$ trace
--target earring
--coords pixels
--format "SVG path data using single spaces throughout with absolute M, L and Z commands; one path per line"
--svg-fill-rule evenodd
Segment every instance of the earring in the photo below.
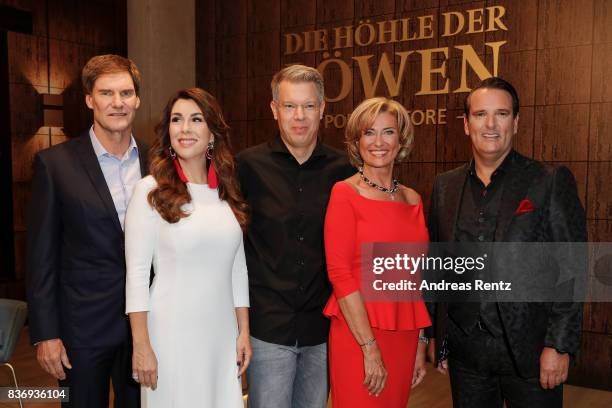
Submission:
M 189 181 L 188 180 L 182 169 L 182 168 L 177 158 L 177 154 L 171 146 L 168 147 L 170 157 L 173 162 L 175 168 L 179 177 L 182 182 L 186 183 Z
M 210 160 L 212 160 L 213 159 L 214 143 L 213 141 L 209 141 L 206 151 L 206 157 Z

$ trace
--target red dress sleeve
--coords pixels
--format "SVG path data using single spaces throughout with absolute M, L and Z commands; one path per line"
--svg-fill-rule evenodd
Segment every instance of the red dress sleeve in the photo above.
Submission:
M 355 257 L 356 223 L 356 214 L 347 194 L 352 187 L 343 182 L 338 182 L 333 187 L 327 209 L 324 227 L 324 241 L 328 276 L 333 288 L 333 292 L 336 298 L 341 298 L 359 290 L 360 285 L 353 275 L 352 264 Z

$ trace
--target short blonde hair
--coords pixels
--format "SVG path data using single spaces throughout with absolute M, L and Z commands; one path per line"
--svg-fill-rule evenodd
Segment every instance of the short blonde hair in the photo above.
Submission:
M 302 65 L 296 64 L 282 69 L 275 74 L 271 82 L 271 88 L 273 99 L 274 101 L 278 101 L 280 83 L 285 80 L 293 83 L 306 82 L 311 82 L 315 85 L 319 102 L 320 104 L 324 99 L 324 83 L 323 78 L 319 71 L 314 68 Z
M 400 149 L 394 161 L 399 162 L 405 159 L 409 154 L 412 148 L 414 137 L 414 129 L 410 121 L 410 116 L 404 107 L 397 101 L 383 97 L 376 97 L 365 100 L 353 110 L 345 129 L 345 140 L 348 156 L 350 161 L 353 166 L 358 167 L 363 165 L 363 160 L 359 152 L 359 141 L 364 131 L 372 125 L 380 113 L 388 113 L 392 115 L 396 118 L 398 127 Z

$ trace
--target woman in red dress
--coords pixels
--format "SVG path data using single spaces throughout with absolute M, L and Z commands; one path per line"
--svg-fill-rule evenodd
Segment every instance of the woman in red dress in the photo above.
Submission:
M 368 242 L 428 242 L 428 236 L 420 196 L 413 190 L 398 183 L 393 177 L 394 163 L 405 158 L 411 149 L 413 133 L 408 114 L 400 103 L 386 98 L 379 97 L 365 100 L 353 112 L 346 126 L 346 142 L 350 161 L 360 169 L 358 173 L 335 185 L 332 190 L 325 221 L 325 244 L 328 273 L 334 290 L 323 312 L 331 319 L 329 343 L 331 394 L 334 408 L 374 407 L 406 408 L 411 388 L 421 383 L 425 374 L 426 340 L 423 336 L 423 328 L 431 324 L 424 302 L 366 302 L 360 291 L 361 263 L 361 244 Z

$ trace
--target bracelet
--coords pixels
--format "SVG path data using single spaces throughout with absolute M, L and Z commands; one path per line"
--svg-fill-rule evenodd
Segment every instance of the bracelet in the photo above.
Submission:
M 418 342 L 425 343 L 423 344 L 428 345 L 429 343 L 429 338 L 428 338 L 424 336 L 419 336 L 418 338 Z
M 376 340 L 374 337 L 368 340 L 364 343 L 363 344 L 359 344 L 360 347 L 366 347 L 370 346 L 376 342 Z

